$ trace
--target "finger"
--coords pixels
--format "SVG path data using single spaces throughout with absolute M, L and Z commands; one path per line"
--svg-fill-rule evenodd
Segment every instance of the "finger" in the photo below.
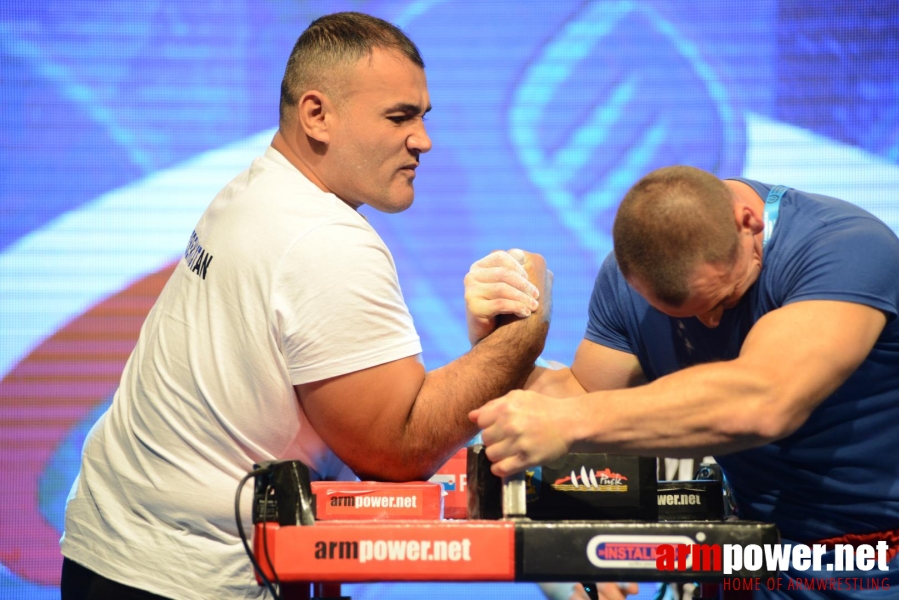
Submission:
M 496 400 L 492 400 L 478 408 L 473 410 L 468 414 L 471 416 L 475 416 L 474 421 L 478 426 L 482 430 L 489 428 L 493 424 L 496 419 L 494 413 Z
M 477 424 L 481 413 L 481 409 L 474 409 L 468 413 L 468 417 L 469 421 L 475 424 Z
M 538 585 L 548 600 L 589 600 L 588 598 L 576 595 L 575 587 L 578 585 L 570 582 L 561 583 L 553 582 L 540 582 Z
M 605 600 L 625 600 L 626 597 L 617 583 L 597 583 L 598 598 Z
M 526 275 L 501 265 L 501 267 L 491 267 L 479 268 L 470 272 L 470 277 L 467 285 L 504 284 L 518 290 L 535 298 L 539 296 L 539 289 L 528 279 Z
M 527 259 L 526 253 L 522 250 L 517 248 L 513 248 L 508 251 L 508 254 L 511 256 L 522 265 L 524 265 Z
M 475 262 L 474 265 L 485 267 L 500 266 L 505 266 L 516 271 L 519 268 L 523 268 L 520 262 L 514 257 L 507 252 L 500 250 L 496 250 Z
M 527 253 L 526 261 L 523 266 L 527 270 L 529 274 L 544 273 L 547 269 L 546 261 L 540 254 Z
M 481 427 L 481 434 L 484 445 L 489 447 L 498 444 L 508 437 L 501 429 L 499 425 L 494 420 L 489 417 L 485 417 L 482 413 L 479 423 L 479 426 L 482 422 L 485 426 Z M 492 422 L 487 423 L 488 420 Z
M 499 424 L 493 422 L 493 424 L 481 430 L 482 439 L 484 444 L 489 448 L 488 457 L 494 462 L 514 453 L 514 449 L 511 446 L 513 437 L 502 431 Z
M 506 267 L 493 267 L 495 268 L 481 270 L 476 273 L 476 280 L 481 282 L 490 283 L 505 283 L 512 287 L 520 290 L 534 297 L 539 296 L 539 290 L 535 284 L 531 282 L 526 273 L 523 274 L 518 271 L 509 269 Z
M 504 439 L 497 442 L 490 444 L 485 443 L 486 446 L 485 453 L 488 459 L 494 463 L 501 462 L 509 458 L 514 458 L 516 454 L 513 447 L 513 443 L 509 439 Z
M 636 582 L 625 583 L 623 582 L 618 584 L 620 589 L 624 592 L 625 595 L 634 595 L 639 593 L 639 586 Z
M 506 477 L 517 473 L 532 465 L 521 460 L 516 456 L 508 457 L 498 462 L 494 462 L 491 468 L 491 472 L 498 477 Z
M 518 317 L 525 318 L 531 315 L 532 309 L 519 303 L 517 303 L 510 301 L 501 301 L 504 306 L 500 308 L 496 311 L 496 314 L 513 314 Z
M 570 594 L 569 600 L 590 600 L 589 596 L 582 585 L 579 583 L 573 586 L 571 596 Z
M 520 262 L 508 253 L 503 251 L 495 251 L 487 256 L 475 262 L 472 266 L 471 270 L 479 268 L 504 267 L 521 275 L 526 278 L 527 272 Z
M 469 289 L 465 295 L 466 309 L 470 317 L 476 318 L 485 321 L 492 321 L 493 317 L 499 314 L 509 314 L 517 312 L 522 309 L 535 310 L 531 308 L 535 303 L 539 306 L 537 301 L 519 292 L 505 288 L 505 295 L 501 295 L 497 292 L 491 292 L 485 289 L 477 290 Z
M 520 317 L 527 317 L 539 307 L 539 302 L 522 294 L 513 299 L 479 300 L 473 304 L 471 312 L 475 313 L 478 315 L 491 317 L 502 314 L 514 314 Z
M 480 298 L 487 300 L 500 299 L 508 299 L 515 300 L 527 305 L 535 303 L 540 291 L 528 281 L 517 278 L 517 274 L 510 274 L 500 275 L 471 282 L 465 294 L 476 300 Z

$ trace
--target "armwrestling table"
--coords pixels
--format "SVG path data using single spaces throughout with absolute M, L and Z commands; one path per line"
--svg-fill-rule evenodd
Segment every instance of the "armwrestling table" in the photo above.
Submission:
M 724 573 L 719 559 L 716 566 L 709 556 L 689 557 L 674 570 L 658 570 L 656 560 L 658 546 L 699 545 L 722 548 L 726 544 L 777 544 L 780 535 L 773 524 L 734 520 L 649 522 L 636 521 L 534 520 L 527 518 L 522 477 L 503 479 L 502 518 L 474 520 L 407 518 L 385 514 L 374 520 L 362 518 L 323 520 L 320 500 L 317 520 L 314 508 L 320 492 L 313 493 L 305 465 L 291 460 L 289 483 L 256 480 L 252 555 L 266 579 L 279 583 L 283 600 L 307 600 L 311 598 L 341 598 L 341 583 L 422 581 L 445 582 L 571 582 L 613 581 L 699 583 L 702 598 L 732 599 L 746 597 L 745 593 L 721 592 L 723 579 L 753 579 L 776 575 L 766 571 Z M 369 489 L 394 488 L 413 484 L 363 483 Z M 328 505 L 341 504 L 332 498 Z M 264 583 L 257 570 L 257 581 Z

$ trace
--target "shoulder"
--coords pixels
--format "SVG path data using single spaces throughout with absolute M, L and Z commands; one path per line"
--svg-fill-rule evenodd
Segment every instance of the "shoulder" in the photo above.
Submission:
M 596 278 L 592 295 L 592 302 L 605 302 L 603 303 L 625 301 L 633 298 L 636 293 L 627 283 L 618 265 L 614 252 L 610 252 L 601 266 Z
M 784 246 L 804 247 L 825 251 L 838 249 L 841 253 L 857 254 L 873 247 L 882 247 L 888 250 L 899 250 L 899 238 L 886 224 L 871 213 L 856 205 L 833 197 L 796 190 L 792 190 L 784 197 L 785 219 L 782 235 Z M 775 229 L 775 237 L 779 233 Z
M 343 245 L 361 244 L 376 247 L 385 247 L 380 237 L 361 214 L 332 193 L 321 190 L 278 153 L 270 148 L 265 155 L 257 159 L 249 169 L 241 196 L 230 207 L 238 218 L 246 225 L 256 223 L 265 226 L 264 235 L 282 241 L 287 252 L 293 252 L 297 247 L 312 243 L 339 251 Z
M 899 313 L 899 279 L 894 274 L 899 271 L 899 239 L 891 229 L 873 215 L 854 205 L 834 198 L 797 191 L 790 199 L 791 203 L 782 214 L 784 222 L 777 225 L 764 257 L 762 280 L 776 306 L 803 300 L 836 300 L 868 305 L 892 315 Z
M 600 269 L 595 281 L 588 309 L 590 321 L 598 323 L 605 321 L 618 321 L 629 320 L 639 314 L 643 314 L 649 307 L 645 300 L 628 284 L 621 272 L 613 252 L 608 255 Z
M 311 293 L 318 293 L 324 290 L 356 290 L 364 296 L 376 296 L 375 290 L 391 289 L 393 293 L 399 294 L 399 282 L 393 257 L 386 245 L 374 229 L 360 216 L 356 213 L 318 222 L 296 234 L 293 241 L 285 250 L 277 266 L 276 275 L 279 287 L 307 289 Z M 308 289 L 318 287 L 318 291 Z
M 725 179 L 725 181 L 736 181 L 744 184 L 750 187 L 764 200 L 768 195 L 770 191 L 774 186 L 754 180 L 748 179 L 741 177 L 730 177 Z

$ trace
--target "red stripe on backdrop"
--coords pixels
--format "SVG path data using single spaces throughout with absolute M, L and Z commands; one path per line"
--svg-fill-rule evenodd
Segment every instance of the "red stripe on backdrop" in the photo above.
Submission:
M 60 535 L 40 514 L 38 506 L 38 483 L 48 461 L 68 433 L 99 403 L 105 400 L 117 388 L 123 367 L 135 345 L 142 323 L 175 266 L 173 263 L 99 303 L 45 340 L 0 381 L 0 485 L 4 491 L 3 505 L 0 509 L 0 560 L 17 575 L 33 582 L 48 585 L 58 585 L 62 560 L 58 544 Z

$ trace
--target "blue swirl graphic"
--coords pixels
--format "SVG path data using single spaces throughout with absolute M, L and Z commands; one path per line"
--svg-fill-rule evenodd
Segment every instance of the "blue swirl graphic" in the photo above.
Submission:
M 508 113 L 508 132 L 513 146 L 530 179 L 559 218 L 598 265 L 611 248 L 610 230 L 611 214 L 627 188 L 648 171 L 667 164 L 687 163 L 722 175 L 741 172 L 743 148 L 742 120 L 722 84 L 691 42 L 677 32 L 674 26 L 645 5 L 627 2 L 592 2 L 558 30 L 527 68 L 513 92 Z
M 886 49 L 896 48 L 899 13 L 873 0 L 819 5 L 762 0 L 754 3 L 710 3 L 699 12 L 667 0 L 561 0 L 549 3 L 429 0 L 203 1 L 188 3 L 165 0 L 113 3 L 32 1 L 0 4 L 0 217 L 0 369 L 4 374 L 26 362 L 29 352 L 98 303 L 177 257 L 199 211 L 231 176 L 242 170 L 267 142 L 277 121 L 277 92 L 287 53 L 301 30 L 316 16 L 339 10 L 362 10 L 401 25 L 422 49 L 435 110 L 427 121 L 435 149 L 423 158 L 414 208 L 399 217 L 367 213 L 391 249 L 431 369 L 467 350 L 461 280 L 471 262 L 494 249 L 520 246 L 543 254 L 556 274 L 553 324 L 545 355 L 566 362 L 582 338 L 585 309 L 598 263 L 611 247 L 610 227 L 620 197 L 642 173 L 664 164 L 689 163 L 724 176 L 739 175 L 820 191 L 859 203 L 899 230 L 895 193 L 898 186 L 899 134 L 898 71 Z M 17 413 L 2 424 L 8 449 L 28 448 L 27 435 L 58 445 L 50 458 L 9 464 L 3 480 L 6 495 L 16 493 L 25 478 L 39 486 L 29 505 L 51 530 L 62 528 L 65 497 L 78 469 L 81 440 L 103 406 L 67 428 L 24 428 Z M 58 599 L 58 590 L 22 567 L 22 553 L 39 548 L 26 567 L 57 564 L 56 544 L 32 545 L 0 539 L 0 598 Z M 351 586 L 357 598 L 437 596 L 539 597 L 533 586 L 422 586 Z M 50 364 L 37 366 L 17 386 L 55 377 Z M 27 531 L 16 512 L 5 533 Z M 89 376 L 79 371 L 63 387 Z

